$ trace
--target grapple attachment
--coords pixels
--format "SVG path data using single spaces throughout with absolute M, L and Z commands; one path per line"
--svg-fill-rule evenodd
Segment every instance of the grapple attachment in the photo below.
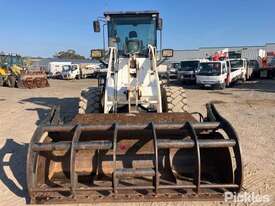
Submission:
M 66 125 L 59 125 L 58 110 L 54 109 L 44 124 L 38 127 L 34 134 L 29 148 L 27 170 L 28 190 L 32 203 L 96 202 L 111 201 L 166 201 L 196 199 L 220 199 L 226 191 L 239 192 L 242 186 L 242 164 L 240 147 L 237 134 L 228 121 L 221 117 L 213 105 L 209 104 L 206 109 L 208 113 L 206 119 L 199 115 L 199 120 L 195 119 L 196 114 L 183 113 L 141 114 L 130 115 L 126 114 L 99 114 L 77 115 L 71 123 Z
M 47 79 L 47 74 L 46 76 L 45 72 L 39 71 L 21 71 L 20 75 L 19 76 L 18 83 L 18 87 L 21 88 L 29 88 L 27 89 L 40 88 L 49 87 L 49 83 Z

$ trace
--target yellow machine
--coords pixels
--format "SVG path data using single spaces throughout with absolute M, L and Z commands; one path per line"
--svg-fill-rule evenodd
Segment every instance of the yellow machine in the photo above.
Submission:
M 37 88 L 48 87 L 49 85 L 46 74 L 44 72 L 38 71 L 29 71 L 23 68 L 23 60 L 21 56 L 17 55 L 0 55 L 0 86 L 16 87 L 21 88 Z

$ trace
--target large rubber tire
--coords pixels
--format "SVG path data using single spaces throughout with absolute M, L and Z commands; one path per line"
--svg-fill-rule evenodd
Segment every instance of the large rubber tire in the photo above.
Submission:
M 12 76 L 8 76 L 8 78 L 7 83 L 8 87 L 13 88 L 16 86 L 16 77 Z
M 167 113 L 168 112 L 168 108 L 167 95 L 166 89 L 162 86 L 161 87 L 161 92 L 162 106 L 162 111 L 163 113 Z
M 221 83 L 221 85 L 219 87 L 220 90 L 224 90 L 226 87 L 226 83 L 224 82 L 225 83 Z
M 184 112 L 188 112 L 188 110 L 187 99 L 185 90 L 181 87 L 171 86 L 167 86 L 163 88 L 166 90 L 167 104 L 167 112 L 169 113 Z
M 1 76 L 0 79 L 0 87 L 4 86 L 4 80 Z
M 79 112 L 80 114 L 93 113 L 100 113 L 101 104 L 100 103 L 100 89 L 96 87 L 91 87 L 81 91 L 80 101 L 79 102 Z

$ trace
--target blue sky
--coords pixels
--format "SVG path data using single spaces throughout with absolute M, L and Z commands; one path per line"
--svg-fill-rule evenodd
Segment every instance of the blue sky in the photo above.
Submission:
M 262 45 L 267 42 L 275 42 L 275 0 L 269 0 L 190 0 L 187 1 L 183 0 L 139 0 L 137 1 L 125 0 L 15 0 L 0 0 L 1 15 L 0 22 L 1 27 L 0 34 L 0 51 L 19 53 L 23 55 L 27 55 L 49 57 L 58 51 L 72 48 L 82 55 L 88 56 L 90 49 L 102 47 L 102 35 L 92 32 L 92 21 L 103 14 L 105 10 L 159 10 L 164 20 L 163 41 L 164 47 L 176 49 L 189 49 L 210 46 L 258 45 Z

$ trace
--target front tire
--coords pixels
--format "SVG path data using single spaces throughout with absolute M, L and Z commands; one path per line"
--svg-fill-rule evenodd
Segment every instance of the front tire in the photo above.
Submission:
M 81 91 L 81 94 L 79 104 L 79 114 L 92 113 L 100 113 L 101 104 L 100 101 L 101 100 L 100 95 L 100 89 L 97 87 L 91 87 Z
M 184 89 L 180 87 L 172 86 L 168 86 L 164 88 L 166 92 L 167 106 L 167 112 L 170 113 L 184 112 L 188 112 L 188 107 L 186 93 Z
M 226 87 L 226 83 L 224 82 L 225 83 L 221 83 L 220 88 L 222 90 L 224 90 Z
M 4 80 L 1 76 L 0 79 L 0 87 L 4 86 Z
M 16 77 L 12 76 L 9 76 L 7 82 L 8 87 L 13 88 L 16 86 Z

